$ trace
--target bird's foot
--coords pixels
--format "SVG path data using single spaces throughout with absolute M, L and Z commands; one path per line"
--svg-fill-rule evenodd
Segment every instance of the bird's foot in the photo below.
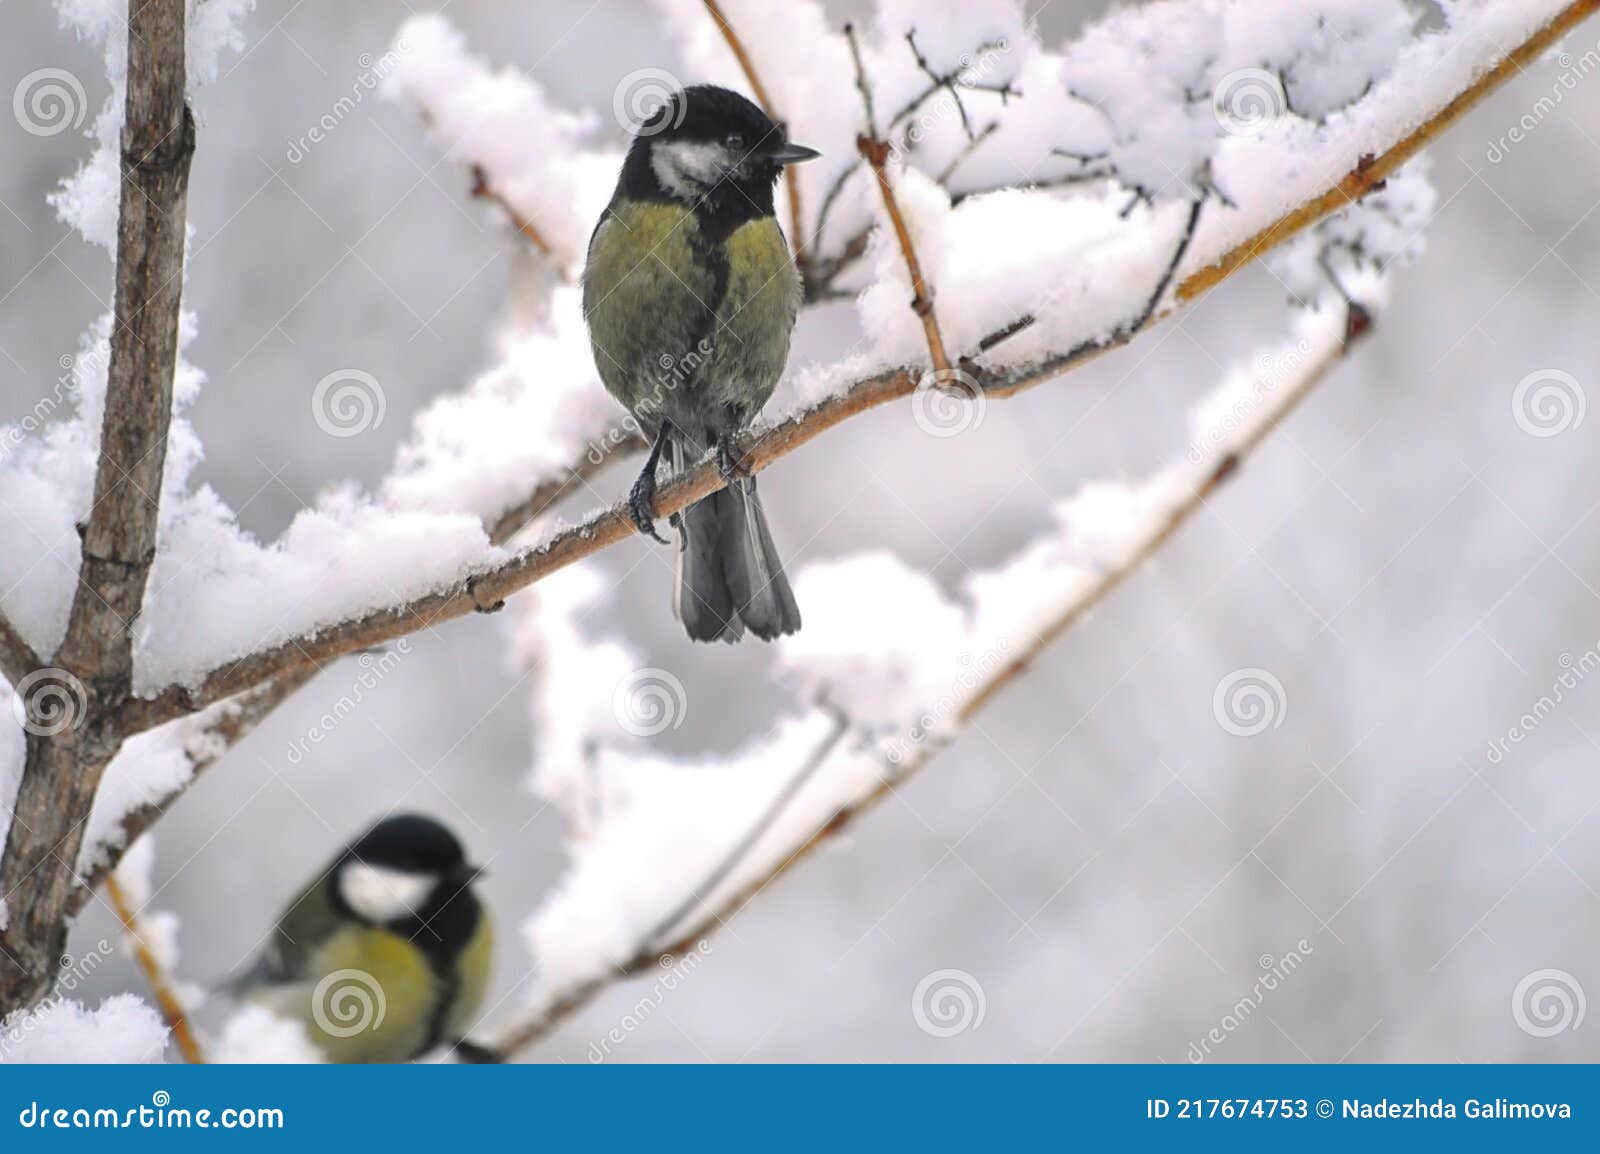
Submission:
M 717 441 L 716 452 L 719 471 L 724 481 L 730 483 L 738 477 L 751 475 L 736 447 L 734 433 L 720 435 Z
M 653 508 L 657 485 L 653 470 L 646 470 L 640 474 L 632 488 L 628 500 L 628 506 L 631 517 L 638 532 L 664 544 L 670 543 L 656 531 L 654 524 L 654 515 Z

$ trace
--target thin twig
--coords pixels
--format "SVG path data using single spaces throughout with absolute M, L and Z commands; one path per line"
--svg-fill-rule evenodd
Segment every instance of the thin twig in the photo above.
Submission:
M 802 765 L 773 797 L 764 811 L 723 859 L 696 885 L 692 887 L 687 898 L 642 938 L 639 953 L 653 956 L 662 952 L 652 948 L 715 893 L 778 819 L 791 801 L 827 760 L 844 736 L 848 726 L 848 719 L 842 711 L 831 709 L 832 723 L 828 732 Z
M 195 690 L 172 686 L 150 699 L 128 702 L 121 722 L 133 729 L 148 728 L 240 692 L 271 677 L 475 612 L 492 611 L 507 597 L 562 568 L 634 535 L 633 523 L 625 503 L 619 503 L 504 561 L 431 594 L 331 624 L 210 671 Z M 910 395 L 918 385 L 915 374 L 899 368 L 864 378 L 822 401 L 791 414 L 738 445 L 743 463 L 757 472 L 855 415 Z M 1268 249 L 1265 241 L 1250 249 L 1248 256 L 1191 275 L 1179 283 L 1168 306 L 1155 312 L 1140 328 L 1124 327 L 1108 339 L 1087 342 L 1015 368 L 988 370 L 967 360 L 962 368 L 987 397 L 1002 398 L 1050 380 L 1124 344 L 1192 300 L 1204 286 L 1213 286 Z M 709 459 L 661 486 L 654 509 L 658 517 L 670 515 L 724 486 L 717 464 Z M 1579 0 L 1528 42 L 1541 50 L 1579 18 L 1600 6 L 1600 0 Z M 1277 245 L 1319 218 L 1297 209 L 1290 212 L 1296 227 L 1265 230 Z M 1477 77 L 1469 91 L 1479 95 L 1508 78 L 1508 70 L 1496 67 Z M 1034 323 L 1026 317 L 977 342 L 980 350 Z M 1347 203 L 1341 192 L 1335 205 L 1328 197 L 1315 198 L 1326 214 Z M 1386 155 L 1362 167 L 1393 169 Z M 1464 93 L 1439 114 L 1455 116 Z M 1415 132 L 1402 145 L 1414 150 Z
M 1205 503 L 1221 484 L 1236 473 L 1243 459 L 1277 428 L 1344 357 L 1355 340 L 1371 329 L 1370 316 L 1358 305 L 1351 305 L 1347 316 L 1345 339 L 1302 367 L 1301 374 L 1275 392 L 1269 417 L 1205 472 L 1197 476 L 1184 496 L 1138 545 L 1113 565 L 1101 570 L 1093 583 L 1079 592 L 968 694 L 955 715 L 953 728 L 917 745 L 914 755 L 895 765 L 886 764 L 877 787 L 839 808 L 808 840 L 769 870 L 686 926 L 677 941 L 667 947 L 643 949 L 607 975 L 591 978 L 537 1005 L 510 1028 L 493 1050 L 504 1060 L 537 1041 L 613 983 L 652 969 L 658 956 L 685 953 L 812 852 L 930 763 L 1010 684 L 1052 644 L 1138 571 Z
M 1500 85 L 1523 71 L 1560 39 L 1600 7 L 1600 0 L 1575 0 L 1491 67 L 1405 138 L 1378 155 L 1367 157 L 1330 189 L 1299 206 L 1184 281 L 1177 290 L 1178 301 L 1187 301 L 1215 286 L 1237 269 L 1324 217 L 1365 196 L 1450 127 Z
M 785 119 L 774 104 L 741 39 L 725 16 L 716 0 L 704 0 L 705 7 L 731 49 L 758 103 L 771 120 L 782 123 Z M 784 175 L 791 225 L 791 240 L 795 262 L 803 268 L 807 257 L 799 171 L 792 165 L 785 168 Z
M 825 707 L 834 721 L 828 733 L 730 851 L 698 886 L 693 887 L 688 898 L 640 938 L 640 944 L 630 957 L 616 966 L 613 980 L 620 980 L 656 967 L 663 959 L 689 951 L 698 933 L 679 937 L 663 947 L 654 945 L 694 911 L 727 879 L 778 819 L 803 786 L 825 765 L 847 731 L 849 718 L 836 709 Z M 568 996 L 537 1008 L 521 1018 L 490 1046 L 472 1045 L 469 1060 L 509 1061 L 516 1053 L 536 1041 L 570 1013 L 576 1011 L 612 979 L 598 979 L 569 992 Z
M 853 25 L 847 24 L 845 30 L 855 68 L 857 84 L 864 103 L 866 132 L 857 137 L 858 150 L 872 169 L 904 260 L 913 291 L 911 306 L 921 321 L 929 351 L 934 383 L 941 385 L 951 384 L 952 373 L 950 362 L 934 310 L 932 291 L 926 283 L 911 235 L 894 193 L 888 172 L 889 144 L 878 135 L 871 91 L 862 61 L 858 42 Z
M 475 164 L 471 166 L 472 186 L 469 193 L 474 197 L 487 200 L 499 206 L 514 227 L 542 253 L 549 258 L 561 283 L 572 283 L 573 273 L 546 239 L 533 221 L 525 216 L 500 192 L 490 182 L 486 171 L 482 165 Z
M 104 887 L 108 898 L 123 927 L 134 953 L 135 961 L 142 972 L 170 1029 L 172 1038 L 187 1063 L 206 1064 L 205 1056 L 189 1024 L 185 1010 L 163 966 L 147 942 L 136 912 L 123 886 L 114 874 L 106 877 Z

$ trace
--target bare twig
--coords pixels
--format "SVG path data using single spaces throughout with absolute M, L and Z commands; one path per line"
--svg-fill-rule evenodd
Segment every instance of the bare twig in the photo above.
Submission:
M 471 167 L 472 185 L 469 193 L 474 197 L 487 200 L 499 206 L 516 229 L 543 254 L 550 259 L 558 277 L 562 283 L 571 283 L 573 278 L 572 272 L 546 239 L 535 223 L 524 215 L 501 193 L 491 185 L 485 170 L 481 165 L 475 164 Z M 423 118 L 428 119 L 426 111 Z
M 195 142 L 194 121 L 185 101 L 185 0 L 142 0 L 129 4 L 127 76 L 122 143 L 114 317 L 100 450 L 89 522 L 82 529 L 82 566 L 63 644 L 52 662 L 82 686 L 84 710 L 67 725 L 31 732 L 0 873 L 0 889 L 10 908 L 9 924 L 0 937 L 0 1012 L 33 1003 L 49 989 L 65 939 L 65 910 L 73 889 L 72 869 L 101 776 L 122 742 L 118 711 L 131 692 L 133 627 L 152 565 L 176 370 L 188 175 Z
M 124 888 L 114 874 L 105 879 L 106 894 L 125 931 L 137 964 L 144 976 L 170 1029 L 172 1038 L 187 1063 L 204 1064 L 207 1060 L 189 1024 L 186 1013 L 168 975 L 146 939 L 137 914 Z
M 211 671 L 194 691 L 174 686 L 148 700 L 129 701 L 121 721 L 138 730 L 204 707 L 282 673 L 323 663 L 335 656 L 380 643 L 459 616 L 498 608 L 505 598 L 563 567 L 633 536 L 633 522 L 622 502 L 460 582 L 416 599 L 334 623 Z M 739 445 L 743 462 L 758 471 L 855 415 L 912 394 L 918 381 L 910 370 L 896 369 L 861 379 L 837 394 L 786 417 Z M 1212 286 L 1246 265 L 1243 257 L 1181 279 L 1166 309 L 1159 308 L 1140 326 L 1126 325 L 1111 337 L 1056 352 L 1024 366 L 993 370 L 965 360 L 962 369 L 986 396 L 1002 398 L 1054 378 L 1128 341 L 1195 297 L 1203 285 Z M 668 516 L 724 486 L 716 462 L 708 460 L 660 487 L 655 507 L 657 517 Z M 1579 0 L 1533 39 L 1546 46 L 1556 25 L 1564 28 L 1600 5 L 1600 0 Z M 1296 227 L 1265 230 L 1276 245 L 1319 219 L 1298 209 L 1290 213 Z M 1481 94 L 1508 78 L 1508 71 L 1497 67 L 1478 77 L 1468 91 Z M 1033 322 L 1025 317 L 977 342 L 983 351 Z M 1326 196 L 1315 198 L 1325 214 L 1347 203 L 1342 192 L 1335 203 Z M 1393 169 L 1386 155 L 1360 167 Z M 1437 115 L 1453 116 L 1465 93 Z M 1265 241 L 1249 250 L 1249 259 L 1263 254 L 1269 246 Z
M 578 1010 L 604 986 L 656 967 L 659 960 L 688 949 L 697 935 L 679 936 L 672 945 L 656 947 L 658 943 L 715 892 L 749 854 L 807 782 L 825 765 L 847 731 L 848 718 L 842 713 L 832 709 L 833 723 L 825 737 L 773 798 L 753 824 L 699 885 L 692 888 L 688 897 L 641 938 L 639 946 L 629 958 L 617 966 L 612 977 L 584 984 L 557 1000 L 540 1006 L 518 1019 L 493 1045 L 471 1045 L 469 1060 L 504 1062 L 543 1036 L 569 1014 Z
M 785 119 L 773 103 L 742 41 L 722 11 L 717 0 L 704 0 L 705 7 L 727 42 L 755 96 L 757 102 L 770 119 L 781 122 Z M 807 258 L 799 174 L 795 166 L 788 166 L 784 173 L 791 225 L 791 241 L 796 263 L 804 269 Z
M 866 132 L 857 138 L 858 150 L 871 167 L 904 260 L 913 291 L 912 308 L 921 321 L 929 350 L 934 382 L 943 385 L 951 381 L 951 365 L 934 310 L 932 291 L 926 283 L 911 235 L 894 193 L 888 170 L 890 147 L 878 134 L 870 86 L 863 65 L 854 26 L 847 24 L 845 30 L 865 111 Z
M 691 888 L 688 896 L 641 939 L 640 955 L 656 956 L 662 951 L 651 947 L 666 938 L 676 927 L 714 894 L 773 825 L 796 795 L 826 762 L 846 733 L 849 718 L 842 712 L 834 708 L 831 728 L 803 764 L 774 796 L 764 811 L 725 856 L 700 883 Z
M 1344 340 L 1302 366 L 1298 375 L 1273 392 L 1268 417 L 1207 471 L 1197 474 L 1187 492 L 1135 547 L 1069 601 L 970 692 L 955 715 L 953 728 L 917 745 L 914 755 L 895 765 L 885 764 L 878 786 L 840 808 L 807 841 L 758 878 L 690 921 L 670 946 L 654 947 L 661 933 L 651 933 L 641 951 L 609 973 L 556 992 L 513 1023 L 493 1049 L 504 1060 L 531 1045 L 613 983 L 656 968 L 657 957 L 685 953 L 817 848 L 939 756 L 992 700 L 1051 645 L 1133 575 L 1203 506 L 1218 486 L 1236 473 L 1243 459 L 1307 397 L 1345 355 L 1352 343 L 1370 329 L 1370 318 L 1358 303 L 1349 305 Z M 700 904 L 696 901 L 664 924 L 677 927 Z M 761 820 L 768 826 L 775 815 L 768 811 Z

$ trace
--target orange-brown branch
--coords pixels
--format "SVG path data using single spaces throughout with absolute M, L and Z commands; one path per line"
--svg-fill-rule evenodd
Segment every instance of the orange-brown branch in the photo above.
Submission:
M 741 39 L 723 13 L 717 0 L 704 0 L 705 7 L 722 34 L 747 80 L 758 103 L 770 119 L 781 122 L 786 119 L 775 106 Z M 804 221 L 798 171 L 792 165 L 785 170 L 784 176 L 791 224 L 791 241 L 796 262 L 803 266 L 806 257 L 805 246 Z
M 913 291 L 911 306 L 923 326 L 935 383 L 947 386 L 951 380 L 951 365 L 933 306 L 933 294 L 926 282 L 909 229 L 894 192 L 888 169 L 890 146 L 878 134 L 870 87 L 863 65 L 853 25 L 846 25 L 845 30 L 856 72 L 857 85 L 863 99 L 866 132 L 857 136 L 857 148 L 872 170 L 905 263 Z
M 184 1009 L 165 970 L 146 941 L 138 916 L 125 889 L 114 874 L 106 877 L 104 887 L 108 899 L 123 926 L 138 966 L 143 974 L 171 1031 L 172 1038 L 186 1061 L 192 1064 L 204 1064 L 206 1060 L 202 1049 L 190 1026 Z

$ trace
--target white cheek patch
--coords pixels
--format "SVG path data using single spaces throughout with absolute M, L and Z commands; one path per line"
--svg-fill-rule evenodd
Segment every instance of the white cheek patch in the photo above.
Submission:
M 414 915 L 424 908 L 436 885 L 436 880 L 432 875 L 403 872 L 354 861 L 347 864 L 340 877 L 340 892 L 346 903 L 362 918 L 375 923 L 383 923 Z
M 722 145 L 708 142 L 664 141 L 652 146 L 651 165 L 658 180 L 672 195 L 686 199 L 700 195 L 722 179 L 733 158 Z

